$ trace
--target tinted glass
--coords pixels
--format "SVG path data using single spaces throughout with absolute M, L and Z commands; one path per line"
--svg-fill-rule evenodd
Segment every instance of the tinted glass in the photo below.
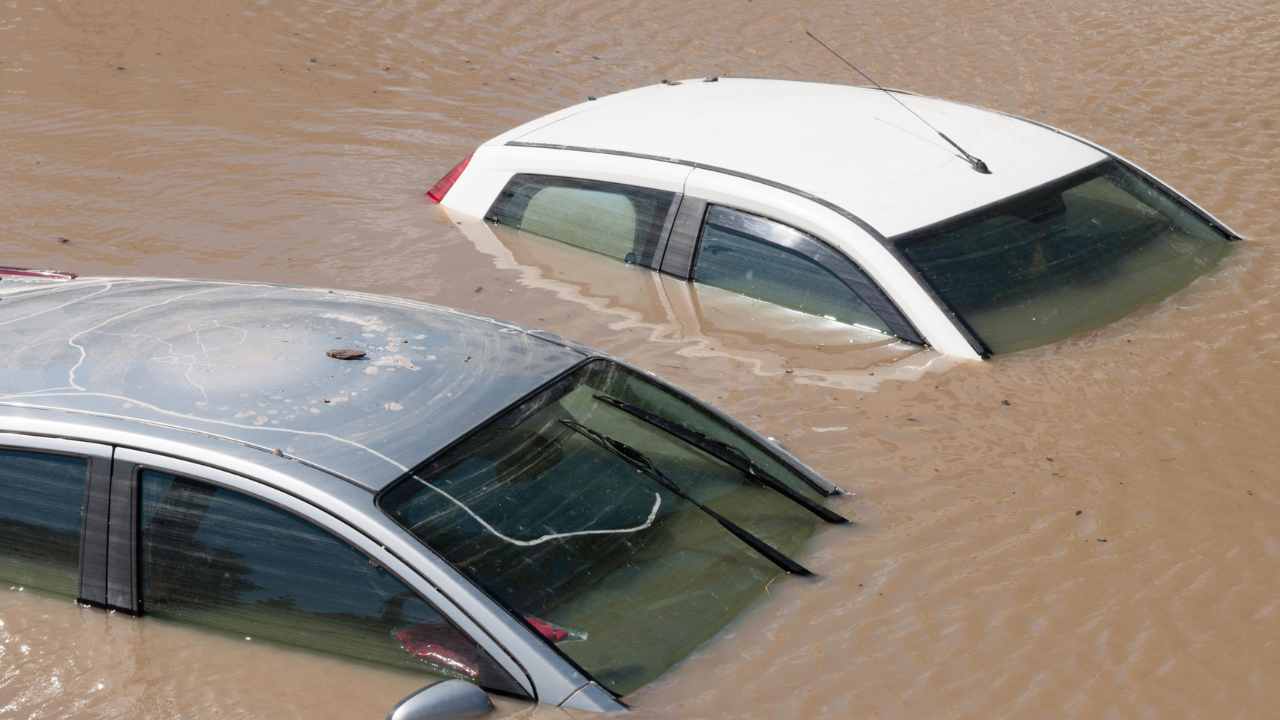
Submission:
M 483 587 L 614 692 L 625 694 L 652 680 L 706 641 L 755 600 L 781 571 L 709 517 L 561 421 L 575 421 L 638 449 L 687 493 L 793 557 L 813 531 L 814 517 L 778 494 L 746 481 L 737 471 L 596 396 L 616 398 L 731 443 L 753 458 L 768 455 L 721 422 L 641 375 L 601 359 L 589 363 L 422 466 L 383 496 L 382 507 L 423 541 Z M 771 457 L 767 469 L 781 480 L 816 498 L 816 492 Z
M 947 301 L 994 352 L 1007 352 L 1047 343 L 1114 321 L 1141 305 L 1163 299 L 1213 267 L 1228 250 L 1227 237 L 1141 177 L 1112 160 L 1104 164 L 969 217 L 899 240 L 904 252 L 943 299 Z
M 888 333 L 890 329 L 877 313 L 841 278 L 841 274 L 850 275 L 868 286 L 872 282 L 847 260 L 831 252 L 822 252 L 820 243 L 810 236 L 788 226 L 761 217 L 722 207 L 712 207 L 707 211 L 693 272 L 695 281 L 766 301 L 802 312 Z M 833 272 L 833 263 L 842 263 L 838 272 Z M 820 253 L 820 261 L 813 256 Z
M 502 191 L 486 216 L 489 220 L 629 262 L 651 267 L 658 244 L 662 240 L 674 197 L 673 193 L 620 184 L 540 175 L 516 175 Z
M 77 595 L 79 580 L 79 546 L 89 462 L 83 458 L 53 454 L 0 449 L 0 580 L 13 584 L 71 596 Z
M 503 693 L 521 694 L 512 679 L 478 647 L 391 573 L 342 541 L 288 512 L 233 491 L 155 471 L 142 471 L 142 598 L 146 614 L 365 661 L 466 679 Z

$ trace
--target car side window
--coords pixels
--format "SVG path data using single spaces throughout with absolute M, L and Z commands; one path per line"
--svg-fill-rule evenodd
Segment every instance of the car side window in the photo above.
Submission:
M 693 270 L 693 280 L 809 314 L 867 327 L 886 333 L 897 334 L 853 288 L 859 286 L 864 292 L 875 285 L 856 266 L 812 237 L 786 225 L 758 216 L 725 207 L 711 206 L 706 213 Z
M 363 661 L 425 671 L 439 676 L 465 679 L 505 694 L 524 696 L 522 689 L 485 651 L 391 573 L 348 544 L 303 519 L 263 501 L 232 490 L 162 472 L 143 469 L 139 475 L 141 502 L 140 560 L 143 610 L 147 615 L 190 623 L 248 638 L 272 641 Z
M 485 217 L 491 221 L 646 267 L 653 267 L 658 247 L 664 239 L 675 197 L 675 193 L 623 184 L 544 175 L 518 174 L 511 179 L 498 196 Z
M 0 448 L 0 579 L 9 583 L 73 597 L 78 593 L 80 538 L 88 473 L 88 460 L 80 457 Z

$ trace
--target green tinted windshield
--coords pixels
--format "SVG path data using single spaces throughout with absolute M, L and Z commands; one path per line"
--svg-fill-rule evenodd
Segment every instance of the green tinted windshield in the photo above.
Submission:
M 781 495 L 746 481 L 738 471 L 599 397 L 620 400 L 737 447 L 778 480 L 811 497 L 820 497 L 800 476 L 718 418 L 640 374 L 606 360 L 592 360 L 434 458 L 383 495 L 381 506 L 417 537 L 547 637 L 556 647 L 616 694 L 626 694 L 658 676 L 712 636 L 755 600 L 781 571 L 691 503 L 675 495 L 571 426 L 574 422 L 635 448 L 690 496 L 793 558 L 813 531 L 816 517 Z
M 1226 252 L 1230 238 L 1145 179 L 1115 161 L 1106 162 L 974 214 L 901 238 L 900 247 L 942 298 L 960 315 L 993 352 L 1009 352 L 1049 343 L 1112 322 L 1144 304 L 1163 299 L 1213 267 Z

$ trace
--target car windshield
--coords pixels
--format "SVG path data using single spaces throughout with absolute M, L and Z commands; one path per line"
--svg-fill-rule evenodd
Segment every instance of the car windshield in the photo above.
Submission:
M 1227 251 L 1229 237 L 1144 178 L 1112 159 L 982 211 L 898 239 L 901 250 L 943 298 L 994 353 L 1009 352 L 1049 343 L 1116 320 L 1141 305 L 1163 299 L 1212 268 Z
M 689 430 L 731 446 L 788 489 L 817 500 L 821 495 L 778 457 L 703 408 L 641 374 L 607 360 L 594 359 L 581 366 L 427 462 L 385 493 L 379 502 L 390 515 L 533 628 L 601 684 L 621 696 L 660 676 L 746 609 L 783 571 L 714 519 L 715 512 L 790 557 L 795 558 L 819 521 L 812 512 L 672 434 Z M 678 495 L 609 447 L 605 438 L 624 443 L 677 485 Z

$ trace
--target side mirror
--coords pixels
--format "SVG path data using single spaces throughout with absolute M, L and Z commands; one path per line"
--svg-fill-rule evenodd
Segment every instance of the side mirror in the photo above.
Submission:
M 451 720 L 463 718 L 476 718 L 487 714 L 493 710 L 494 706 L 487 693 L 476 685 L 459 679 L 449 679 L 427 686 L 405 698 L 388 714 L 387 720 Z

